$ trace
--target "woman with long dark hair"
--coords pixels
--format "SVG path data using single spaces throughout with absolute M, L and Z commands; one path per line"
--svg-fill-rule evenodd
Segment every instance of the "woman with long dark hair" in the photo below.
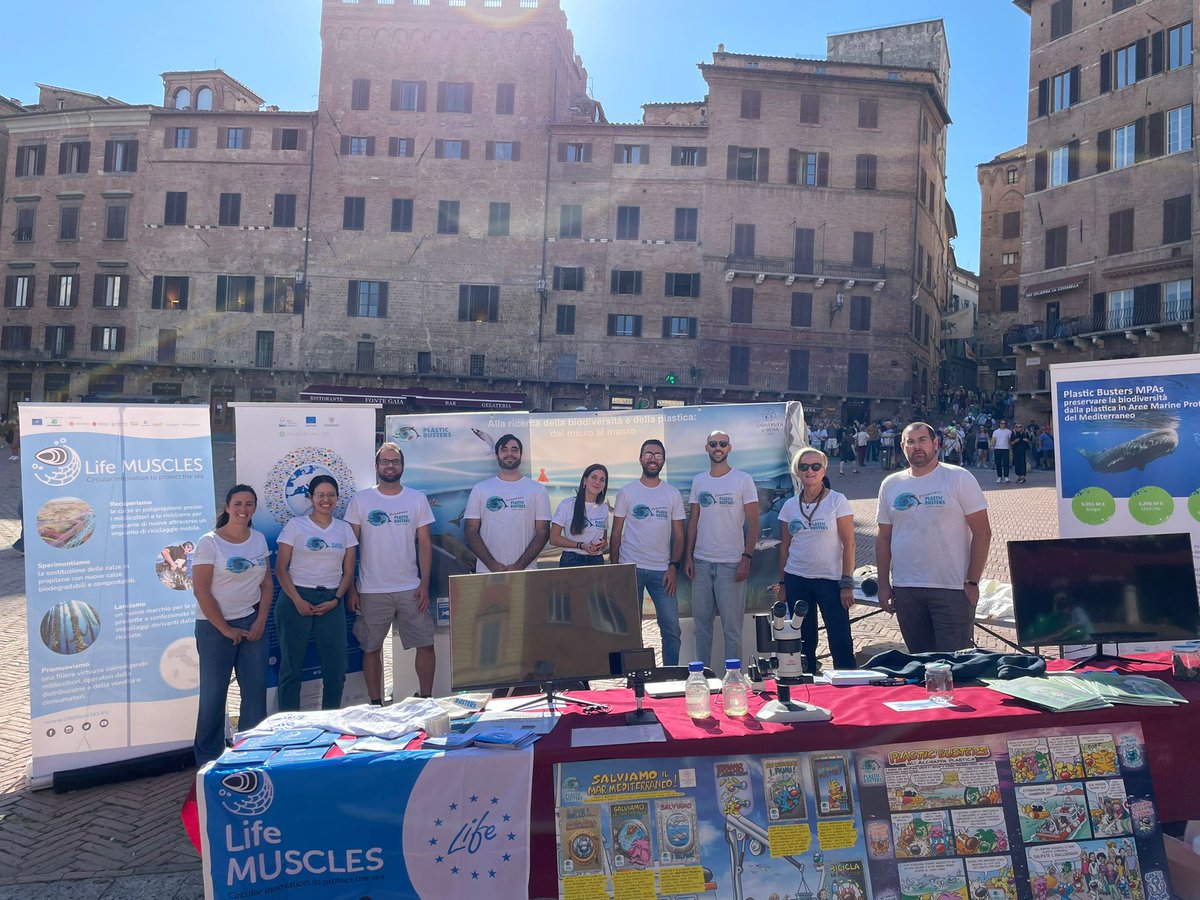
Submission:
M 550 543 L 565 549 L 560 558 L 560 567 L 566 567 L 604 564 L 603 554 L 608 545 L 607 528 L 609 510 L 605 500 L 608 481 L 608 469 L 603 465 L 595 462 L 584 470 L 576 495 L 561 502 L 552 519 Z
M 268 547 L 264 535 L 250 527 L 258 499 L 253 487 L 237 483 L 228 491 L 214 530 L 200 537 L 193 555 L 192 582 L 200 613 L 195 626 L 200 675 L 199 704 L 194 750 L 198 766 L 220 757 L 225 749 L 228 690 L 231 672 L 236 676 L 241 697 L 238 730 L 250 730 L 266 717 L 266 692 L 268 649 L 265 635 L 273 594 Z

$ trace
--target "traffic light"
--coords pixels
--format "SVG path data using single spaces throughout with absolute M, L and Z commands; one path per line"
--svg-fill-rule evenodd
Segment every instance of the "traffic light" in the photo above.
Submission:
M 665 379 L 666 383 L 672 385 L 676 385 L 678 381 L 677 376 L 675 372 L 671 371 L 666 375 Z

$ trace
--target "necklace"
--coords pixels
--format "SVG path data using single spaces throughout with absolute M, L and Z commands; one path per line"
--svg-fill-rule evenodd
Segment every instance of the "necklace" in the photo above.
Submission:
M 810 526 L 818 508 L 826 493 L 825 487 L 822 487 L 815 500 L 810 503 L 804 499 L 803 492 L 800 498 L 800 511 L 802 516 Z

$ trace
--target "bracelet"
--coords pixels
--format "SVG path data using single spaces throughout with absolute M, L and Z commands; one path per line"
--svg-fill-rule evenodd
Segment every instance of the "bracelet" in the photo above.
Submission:
M 669 566 L 677 569 L 681 569 L 681 562 L 677 560 L 673 560 L 669 562 Z
M 839 578 L 839 589 L 849 589 L 853 590 L 854 586 L 854 578 L 851 576 L 843 576 Z
M 584 545 L 582 541 L 578 541 L 576 545 L 577 549 L 582 550 Z
M 979 587 L 979 582 L 971 580 L 964 581 L 964 586 L 970 586 Z
M 753 554 L 743 552 L 742 557 L 749 560 L 753 560 Z

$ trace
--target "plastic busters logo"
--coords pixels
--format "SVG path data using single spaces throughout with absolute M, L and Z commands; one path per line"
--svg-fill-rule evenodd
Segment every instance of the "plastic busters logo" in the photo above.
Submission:
M 251 769 L 231 773 L 221 778 L 218 794 L 225 809 L 234 815 L 245 816 L 260 816 L 268 810 L 274 799 L 274 786 L 265 770 Z
M 30 468 L 36 478 L 43 484 L 53 487 L 61 487 L 72 483 L 81 473 L 81 460 L 76 451 L 66 445 L 65 440 L 58 440 L 51 446 L 36 453 Z

